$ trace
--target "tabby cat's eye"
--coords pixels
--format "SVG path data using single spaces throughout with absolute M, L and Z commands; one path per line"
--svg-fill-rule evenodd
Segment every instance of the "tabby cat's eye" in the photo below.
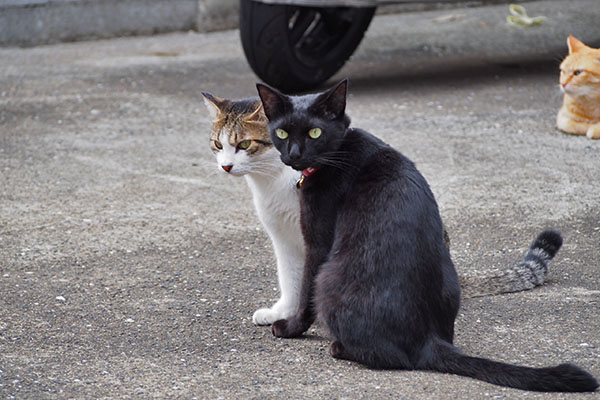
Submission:
M 285 130 L 278 128 L 275 131 L 276 134 L 278 138 L 284 140 L 288 138 L 288 134 Z
M 583 70 L 581 69 L 577 69 L 579 70 L 575 70 L 572 74 L 576 76 L 581 74 L 582 72 L 583 74 Z
M 222 150 L 223 148 L 223 147 L 220 141 L 215 140 L 214 143 L 215 147 L 219 150 Z
M 322 132 L 320 128 L 314 128 L 309 130 L 308 134 L 312 139 L 316 139 L 320 137 Z
M 248 149 L 251 143 L 251 141 L 249 140 L 244 140 L 240 142 L 239 141 L 238 148 L 245 150 Z

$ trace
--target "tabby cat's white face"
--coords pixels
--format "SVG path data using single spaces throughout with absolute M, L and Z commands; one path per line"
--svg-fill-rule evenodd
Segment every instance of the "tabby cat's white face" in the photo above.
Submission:
M 229 142 L 229 134 L 224 131 L 212 145 L 214 155 L 215 155 L 218 167 L 221 172 L 229 173 L 235 176 L 241 176 L 251 171 L 251 159 L 245 150 L 237 146 L 232 146 Z M 215 148 L 214 143 L 218 143 L 219 148 Z
M 232 135 L 226 131 L 222 131 L 218 138 L 211 141 L 211 147 L 216 158 L 218 168 L 221 172 L 230 174 L 236 176 L 241 176 L 250 173 L 262 174 L 267 175 L 274 164 L 276 165 L 280 164 L 278 153 L 273 146 L 247 139 L 236 143 L 236 139 L 232 140 Z
M 257 99 L 247 99 L 234 101 L 219 98 L 204 92 L 205 102 L 213 119 L 213 126 L 210 135 L 210 146 L 216 158 L 218 167 L 221 172 L 239 176 L 251 173 L 259 175 L 269 176 L 275 168 L 281 168 L 282 164 L 279 160 L 279 154 L 270 141 L 268 129 L 268 122 L 262 108 L 261 102 Z

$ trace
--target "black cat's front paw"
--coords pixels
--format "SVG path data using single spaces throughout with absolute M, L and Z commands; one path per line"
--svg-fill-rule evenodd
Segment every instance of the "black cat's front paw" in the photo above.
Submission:
M 347 360 L 353 360 L 353 358 L 347 351 L 341 342 L 336 340 L 331 344 L 330 349 L 330 354 L 333 358 Z
M 293 317 L 289 319 L 284 319 L 278 320 L 273 323 L 271 327 L 272 332 L 275 337 L 286 338 L 290 338 L 297 337 L 301 335 L 305 332 L 307 328 L 304 328 L 303 325 L 298 323 L 297 319 Z
M 330 349 L 330 355 L 334 358 L 342 359 L 345 352 L 345 349 L 342 344 L 338 341 L 335 341 L 331 344 Z

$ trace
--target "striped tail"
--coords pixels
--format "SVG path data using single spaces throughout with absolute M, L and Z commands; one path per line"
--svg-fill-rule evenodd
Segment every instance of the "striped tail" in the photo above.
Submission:
M 474 297 L 495 294 L 515 292 L 531 289 L 544 283 L 548 272 L 549 263 L 557 253 L 562 245 L 563 241 L 561 234 L 553 230 L 545 230 L 533 241 L 522 260 L 514 266 L 501 271 L 493 275 L 488 275 L 460 276 L 464 297 Z
M 519 290 L 529 289 L 539 285 L 543 284 L 548 271 L 548 266 L 551 259 L 553 259 L 562 245 L 563 241 L 561 234 L 559 232 L 551 230 L 547 230 L 542 232 L 530 246 L 522 261 L 513 268 L 508 270 L 522 283 L 523 289 Z

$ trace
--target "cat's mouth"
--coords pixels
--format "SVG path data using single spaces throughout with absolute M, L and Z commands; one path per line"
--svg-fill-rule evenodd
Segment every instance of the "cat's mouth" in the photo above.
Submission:
M 248 172 L 243 168 L 236 167 L 238 168 L 236 168 L 232 165 L 222 165 L 221 167 L 222 171 L 226 172 L 228 175 L 237 176 L 242 176 L 246 174 Z
M 302 162 L 296 162 L 288 158 L 283 158 L 282 156 L 281 160 L 282 162 L 295 170 L 300 171 L 307 168 L 309 167 L 304 163 Z
M 284 163 L 294 169 L 294 170 L 301 171 L 312 168 L 317 169 L 318 167 L 317 163 L 313 162 L 310 163 L 305 161 L 299 161 L 291 160 L 288 158 L 285 160 L 281 159 Z

